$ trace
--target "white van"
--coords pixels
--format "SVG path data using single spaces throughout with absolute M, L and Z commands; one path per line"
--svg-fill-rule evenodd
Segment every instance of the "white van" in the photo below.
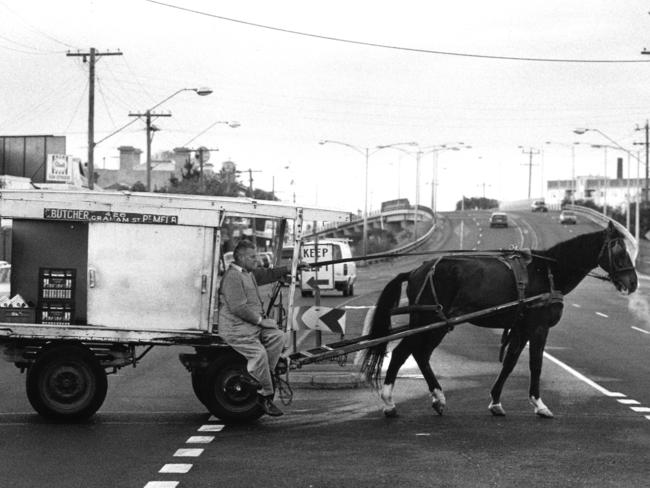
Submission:
M 356 279 L 356 263 L 352 262 L 339 263 L 301 272 L 300 283 L 302 296 L 312 296 L 316 283 L 321 291 L 334 290 L 342 291 L 343 296 L 352 296 L 354 292 L 354 283 Z M 352 253 L 347 239 L 329 239 L 318 239 L 318 245 L 313 241 L 304 243 L 301 249 L 301 260 L 308 263 L 320 262 L 351 258 Z

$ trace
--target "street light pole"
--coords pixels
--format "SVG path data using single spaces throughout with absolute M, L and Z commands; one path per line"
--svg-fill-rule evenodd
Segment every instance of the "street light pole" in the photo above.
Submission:
M 158 129 L 153 129 L 151 122 L 153 117 L 171 117 L 171 113 L 153 113 L 153 110 L 180 93 L 186 91 L 194 91 L 200 96 L 206 96 L 212 93 L 211 89 L 203 87 L 204 88 L 183 88 L 178 90 L 148 109 L 143 113 L 130 113 L 129 116 L 138 117 L 145 117 L 146 129 L 146 138 L 147 142 L 146 153 L 146 191 L 151 192 L 151 144 L 153 136 L 153 132 Z
M 369 159 L 371 155 L 383 149 L 394 147 L 401 145 L 413 145 L 417 144 L 413 142 L 399 143 L 395 143 L 383 146 L 377 146 L 374 151 L 371 152 L 369 147 L 362 148 L 348 143 L 332 140 L 322 140 L 318 142 L 320 145 L 331 144 L 336 144 L 345 146 L 363 155 L 365 159 L 364 192 L 363 230 L 362 243 L 363 253 L 364 257 L 368 252 L 368 193 L 369 171 Z

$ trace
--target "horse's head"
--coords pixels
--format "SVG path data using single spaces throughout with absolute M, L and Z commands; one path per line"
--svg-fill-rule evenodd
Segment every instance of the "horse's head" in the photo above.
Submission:
M 608 273 L 610 279 L 618 291 L 628 294 L 632 293 L 637 289 L 638 281 L 634 265 L 626 247 L 625 240 L 625 236 L 618 230 L 611 220 L 604 232 L 605 238 L 598 259 L 598 265 Z

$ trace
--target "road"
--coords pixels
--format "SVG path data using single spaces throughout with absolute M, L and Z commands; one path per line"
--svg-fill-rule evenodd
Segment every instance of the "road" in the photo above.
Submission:
M 458 325 L 431 358 L 447 396 L 448 409 L 441 418 L 430 409 L 427 390 L 416 366 L 407 362 L 394 389 L 400 417 L 384 419 L 376 395 L 371 389 L 323 390 L 296 389 L 293 403 L 283 408 L 287 415 L 276 419 L 266 417 L 250 425 L 224 426 L 207 414 L 192 392 L 189 377 L 177 360 L 178 348 L 157 348 L 135 368 L 126 368 L 109 378 L 107 402 L 90 422 L 78 425 L 52 425 L 34 414 L 24 394 L 24 378 L 9 362 L 0 364 L 0 487 L 157 487 L 384 487 L 505 487 L 526 486 L 545 487 L 644 487 L 650 474 L 650 417 L 649 364 L 648 279 L 642 276 L 640 291 L 629 297 L 619 295 L 610 284 L 587 278 L 565 301 L 564 318 L 550 333 L 542 380 L 542 397 L 557 417 L 551 421 L 536 418 L 527 402 L 527 359 L 525 351 L 502 396 L 508 416 L 495 419 L 487 411 L 489 389 L 498 371 L 499 334 L 469 325 Z M 515 246 L 543 248 L 596 227 L 582 220 L 577 226 L 560 226 L 556 214 L 510 213 L 513 225 L 506 229 L 489 229 L 487 212 L 448 214 L 444 235 L 431 246 L 457 250 L 461 244 L 466 249 L 489 249 Z M 421 255 L 360 268 L 355 297 L 325 296 L 322 304 L 348 307 L 349 335 L 359 334 L 364 315 L 386 282 L 400 271 L 412 268 L 423 260 Z

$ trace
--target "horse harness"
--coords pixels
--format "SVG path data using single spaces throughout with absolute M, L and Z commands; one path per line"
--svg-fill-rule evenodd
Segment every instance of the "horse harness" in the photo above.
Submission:
M 503 331 L 499 356 L 499 360 L 502 361 L 504 352 L 512 337 L 512 332 L 522 323 L 526 310 L 545 307 L 558 303 L 563 303 L 563 294 L 555 288 L 554 279 L 550 266 L 547 266 L 547 270 L 550 290 L 545 299 L 527 304 L 524 301 L 529 282 L 527 266 L 532 262 L 532 253 L 528 250 L 517 250 L 511 252 L 489 253 L 484 257 L 493 257 L 506 266 L 513 274 L 518 296 L 517 299 L 518 303 L 516 313 L 516 317 L 512 325 Z M 438 299 L 434 283 L 434 278 L 436 267 L 445 256 L 440 256 L 430 267 L 421 287 L 416 296 L 415 302 L 409 308 L 413 311 L 434 311 L 443 321 L 448 319 Z M 420 305 L 420 299 L 426 289 L 430 289 L 433 299 L 433 305 Z M 611 250 L 613 246 L 609 246 L 610 261 L 611 263 Z M 453 325 L 449 325 L 448 331 L 453 330 Z

